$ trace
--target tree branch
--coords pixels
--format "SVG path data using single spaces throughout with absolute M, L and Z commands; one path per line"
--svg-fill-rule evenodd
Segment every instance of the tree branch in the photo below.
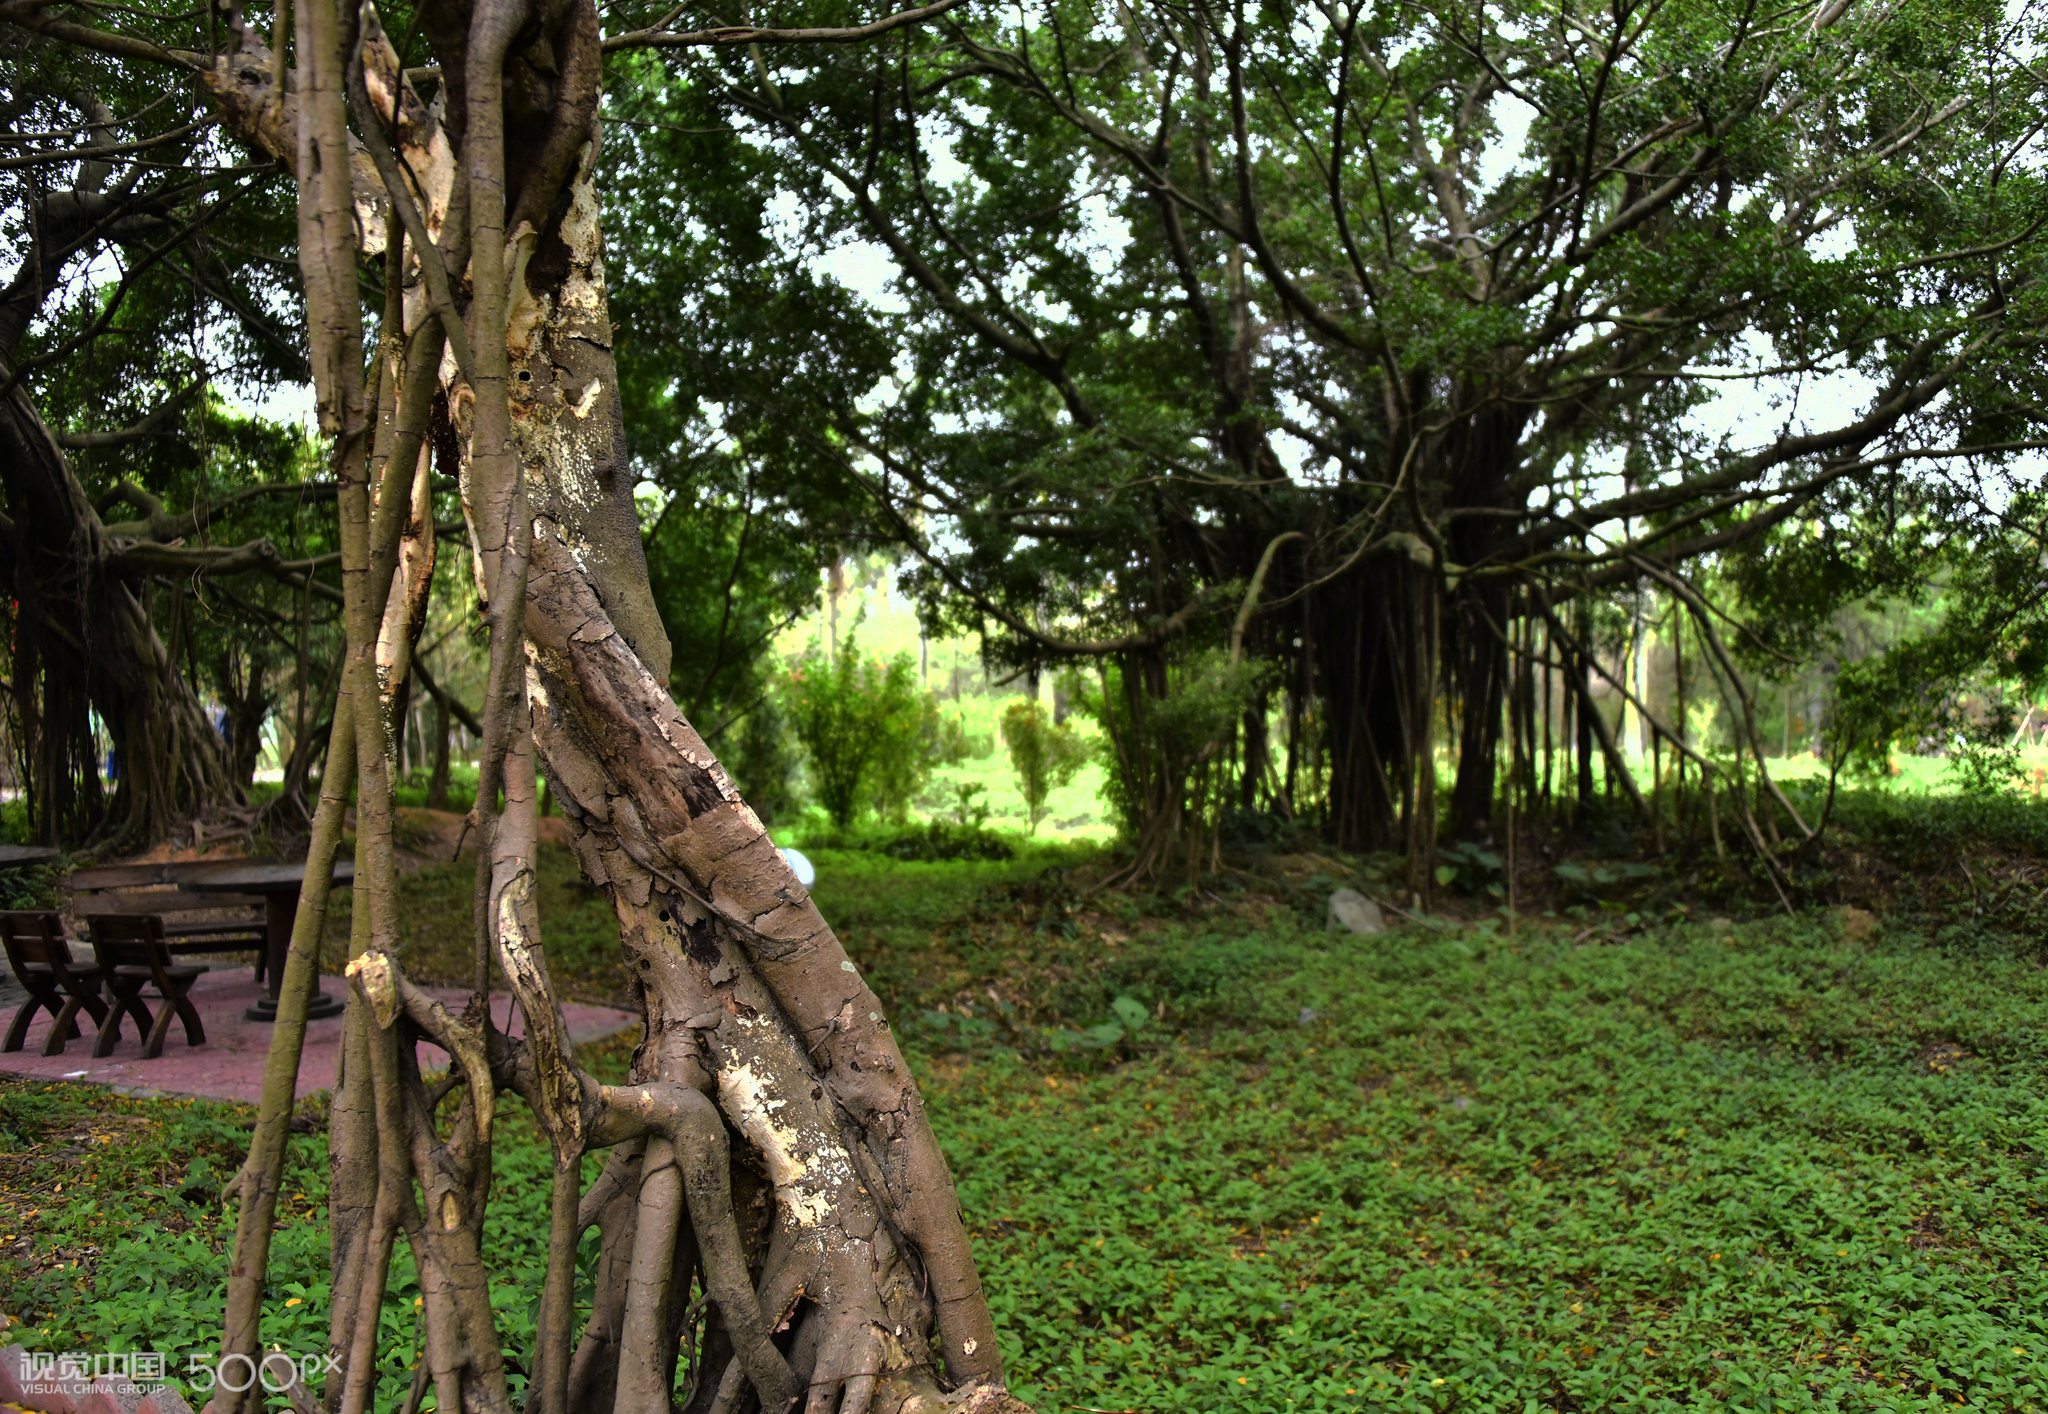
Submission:
M 783 28 L 731 24 L 698 31 L 675 32 L 660 28 L 636 30 L 603 39 L 603 50 L 608 53 L 634 48 L 741 46 L 755 44 L 853 44 L 940 16 L 964 4 L 966 0 L 939 0 L 932 4 L 898 12 L 864 25 L 843 27 Z

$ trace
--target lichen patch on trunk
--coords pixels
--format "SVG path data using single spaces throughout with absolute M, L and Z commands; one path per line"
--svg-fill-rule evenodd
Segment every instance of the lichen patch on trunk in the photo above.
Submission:
M 823 1228 L 835 1218 L 838 1194 L 854 1180 L 850 1155 L 837 1139 L 816 1122 L 817 1115 L 805 1116 L 779 1093 L 775 1080 L 757 1071 L 752 1060 L 735 1060 L 720 1067 L 717 1078 L 721 1106 L 741 1133 L 754 1144 L 766 1164 L 787 1221 L 808 1231 Z M 735 1017 L 735 1023 L 744 1031 L 771 1024 Z

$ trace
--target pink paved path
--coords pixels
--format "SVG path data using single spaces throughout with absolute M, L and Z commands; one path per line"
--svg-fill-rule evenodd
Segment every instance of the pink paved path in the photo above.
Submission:
M 22 1051 L 0 1054 L 0 1071 L 49 1079 L 72 1079 L 111 1086 L 124 1093 L 161 1093 L 256 1103 L 259 1099 L 272 1026 L 244 1019 L 244 1010 L 264 992 L 245 963 L 220 963 L 198 981 L 193 990 L 207 1038 L 203 1046 L 187 1046 L 181 1021 L 173 1022 L 161 1057 L 144 1061 L 132 1018 L 123 1022 L 120 1038 L 111 1057 L 94 1059 L 95 1030 L 88 1016 L 80 1015 L 80 1037 L 69 1041 L 64 1053 L 46 1058 L 40 1054 L 53 1021 L 47 1012 L 39 1013 Z M 333 1087 L 337 1071 L 342 1020 L 340 1016 L 309 1022 L 298 1080 L 299 1096 Z M 617 1009 L 567 1003 L 562 1007 L 573 1040 L 583 1043 L 639 1025 L 638 1018 Z M 493 1015 L 501 1030 L 508 1026 L 509 997 L 493 996 Z M 343 980 L 323 977 L 322 990 L 339 999 L 349 995 Z M 458 1008 L 467 995 L 457 989 L 430 989 Z M 422 1063 L 432 1065 L 442 1060 L 437 1048 L 422 1046 Z M 160 1005 L 151 988 L 144 1000 L 154 1015 Z M 13 1006 L 7 1007 L 0 1029 L 12 1020 Z M 520 1034 L 520 1023 L 514 1019 L 509 1034 Z

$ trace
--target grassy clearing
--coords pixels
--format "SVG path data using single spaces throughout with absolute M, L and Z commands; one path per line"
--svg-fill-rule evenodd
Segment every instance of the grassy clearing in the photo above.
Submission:
M 96 1087 L 32 1085 L 0 1077 L 0 1306 L 27 1327 L 6 1332 L 34 1349 L 156 1350 L 182 1372 L 188 1355 L 215 1346 L 225 1289 L 224 1230 L 219 1190 L 246 1152 L 248 1109 L 200 1102 L 118 1097 Z M 327 1300 L 324 1144 L 294 1143 L 279 1213 L 274 1286 L 265 1312 L 270 1338 L 294 1351 L 324 1349 Z
M 1908 937 L 1855 946 L 1810 919 L 1714 933 L 1689 927 L 1599 947 L 1553 931 L 1509 940 L 1483 931 L 1338 944 L 1281 925 L 1253 942 L 1217 932 L 1176 938 L 1179 966 L 1226 973 L 1201 1041 L 1164 1043 L 1104 1074 L 1065 1078 L 992 1062 L 939 1065 L 933 1093 L 1015 1364 L 1042 1405 L 1147 1409 L 1678 1408 L 1708 1397 L 1752 1408 L 1905 1409 L 1966 1398 L 1981 1408 L 2036 1408 L 2047 1385 L 2037 1144 L 2048 1109 L 2039 1026 L 2048 987 L 2034 965 L 2011 961 L 1962 969 Z
M 1028 825 L 1027 809 L 999 729 L 1003 712 L 1025 694 L 1009 696 L 966 694 L 956 701 L 942 701 L 941 711 L 959 718 L 970 737 L 989 747 L 988 754 L 936 769 L 931 783 L 917 803 L 920 816 L 943 816 L 954 812 L 958 788 L 980 786 L 979 802 L 989 808 L 988 824 L 1023 835 Z M 1116 835 L 1116 825 L 1102 797 L 1104 766 L 1093 754 L 1067 785 L 1053 789 L 1047 797 L 1047 813 L 1036 833 L 1049 840 L 1106 842 Z M 1091 721 L 1076 715 L 1069 720 L 1096 753 L 1101 748 L 1101 734 Z
M 1154 1411 L 1582 1408 L 2033 1409 L 2048 1406 L 2048 1242 L 2039 1207 L 2048 975 L 2015 939 L 1918 919 L 1903 905 L 1874 934 L 1850 941 L 1829 911 L 1748 923 L 1630 928 L 1605 909 L 1572 919 L 1405 929 L 1377 940 L 1325 935 L 1303 913 L 1322 888 L 1245 890 L 1190 916 L 1145 899 L 1081 897 L 1059 870 L 1087 857 L 1051 848 L 1021 860 L 930 864 L 821 849 L 819 897 L 902 1029 L 962 1190 L 1016 1386 L 1039 1407 Z M 239 1111 L 5 1086 L 0 1306 L 29 1319 L 31 1345 L 203 1349 L 219 1298 L 223 1227 L 210 1193 L 236 1160 Z M 491 1236 L 508 1337 L 522 1339 L 538 1284 L 544 1155 L 516 1105 L 502 1139 Z M 270 1311 L 281 1342 L 324 1340 L 324 1146 L 316 1134 L 298 1141 Z M 435 905 L 465 919 L 466 870 L 408 881 L 407 920 Z M 412 1358 L 411 1293 L 403 1273 L 383 1336 L 394 1372 Z M 1116 1019 L 1121 1040 L 1053 1051 L 1048 1038 Z M 1908 816 L 1856 815 L 1860 838 L 1914 830 Z

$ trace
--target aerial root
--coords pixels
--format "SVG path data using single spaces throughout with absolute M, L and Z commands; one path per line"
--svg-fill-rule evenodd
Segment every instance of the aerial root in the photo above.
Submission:
M 684 1201 L 701 1258 L 707 1295 L 717 1309 L 735 1349 L 735 1361 L 719 1387 L 723 1401 L 726 1382 L 741 1376 L 751 1383 L 766 1414 L 781 1414 L 794 1406 L 801 1391 L 795 1374 L 774 1344 L 751 1282 L 731 1193 L 730 1154 L 723 1118 L 713 1102 L 694 1088 L 670 1081 L 612 1089 L 604 1129 L 611 1132 L 615 1123 L 639 1125 L 648 1135 L 639 1177 L 638 1211 L 620 1340 L 621 1360 L 615 1409 L 621 1414 L 655 1406 L 646 1400 L 666 1400 L 666 1367 L 655 1353 L 664 1343 L 658 1338 L 668 1309 L 676 1242 Z
M 868 1321 L 862 1320 L 832 1334 L 821 1347 L 804 1414 L 832 1414 L 835 1396 L 839 1397 L 838 1414 L 868 1414 L 887 1346 L 882 1333 Z

